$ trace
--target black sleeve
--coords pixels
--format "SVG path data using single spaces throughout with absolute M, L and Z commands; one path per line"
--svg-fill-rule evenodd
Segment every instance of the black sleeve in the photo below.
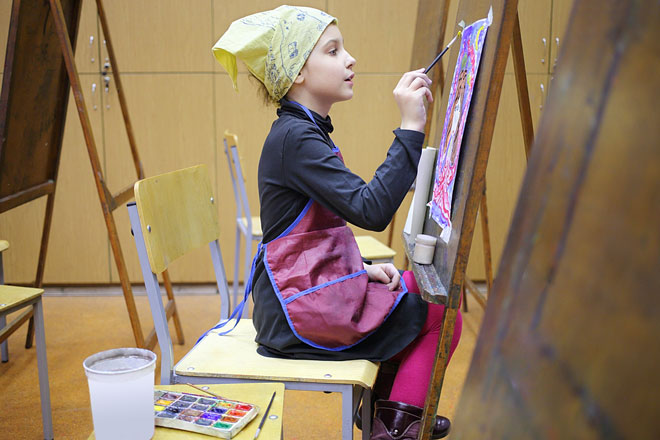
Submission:
M 310 197 L 354 225 L 369 230 L 381 231 L 385 229 L 403 200 L 415 178 L 424 138 L 424 134 L 416 131 L 398 129 L 394 131 L 395 138 L 388 152 L 386 160 L 378 167 L 372 180 L 367 183 L 347 168 L 339 157 L 333 153 L 325 139 L 312 126 L 302 130 L 288 133 L 284 143 L 283 171 L 287 186 Z

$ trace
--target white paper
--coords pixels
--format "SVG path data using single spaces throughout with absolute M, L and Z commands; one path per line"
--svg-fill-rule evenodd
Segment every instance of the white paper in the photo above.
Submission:
M 414 194 L 404 229 L 404 231 L 414 238 L 418 234 L 422 232 L 425 219 L 426 206 L 429 200 L 429 195 L 431 182 L 437 149 L 430 147 L 426 147 L 422 152 L 418 167 Z

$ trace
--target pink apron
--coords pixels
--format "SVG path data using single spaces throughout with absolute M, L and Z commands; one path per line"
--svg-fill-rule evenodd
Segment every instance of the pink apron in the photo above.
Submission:
M 344 220 L 318 203 L 310 199 L 301 213 L 290 227 L 275 239 L 264 245 L 264 263 L 273 288 L 279 300 L 291 329 L 300 340 L 312 346 L 323 349 L 337 351 L 353 346 L 378 329 L 397 305 L 407 290 L 403 281 L 397 290 L 389 291 L 386 284 L 369 281 L 359 250 L 352 232 Z M 315 124 L 313 116 L 307 108 L 298 104 Z M 332 150 L 341 158 L 338 148 Z
M 342 350 L 356 344 L 377 329 L 389 315 L 407 291 L 403 282 L 397 291 L 389 291 L 386 284 L 369 281 L 359 250 L 351 230 L 342 219 L 316 202 L 310 200 L 294 223 L 279 237 L 264 245 L 264 263 L 273 288 L 279 300 L 291 329 L 300 340 L 314 347 L 330 350 Z

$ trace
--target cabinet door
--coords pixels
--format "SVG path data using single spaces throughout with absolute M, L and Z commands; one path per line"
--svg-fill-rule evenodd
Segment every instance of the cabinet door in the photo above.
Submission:
M 105 283 L 109 282 L 107 232 L 82 128 L 72 93 L 70 93 L 68 109 L 58 176 L 52 224 L 44 277 L 44 282 L 52 284 L 74 284 Z M 101 77 L 97 74 L 81 74 L 80 78 L 98 155 L 103 169 L 104 148 L 102 138 L 102 128 L 99 83 Z
M 125 93 L 134 135 L 146 177 L 200 164 L 207 164 L 212 181 L 216 179 L 215 165 L 213 106 L 213 79 L 211 73 L 166 73 L 132 74 L 122 74 L 121 80 Z M 104 108 L 107 178 L 110 191 L 114 193 L 136 182 L 136 175 L 121 111 L 112 81 L 109 91 L 109 108 Z M 170 274 L 174 282 L 206 282 L 214 280 L 212 265 L 207 248 L 198 250 L 199 256 L 185 258 L 172 264 Z M 134 242 L 130 232 L 130 224 L 126 207 L 121 205 L 114 212 L 122 250 L 131 281 L 138 281 L 142 278 Z M 111 265 L 112 271 L 111 282 L 119 282 L 114 260 Z M 223 210 L 227 206 L 218 206 Z
M 550 61 L 550 73 L 554 73 L 561 46 L 570 16 L 570 14 L 573 4 L 573 0 L 553 0 L 552 21 L 551 46 Z
M 486 187 L 487 191 L 489 228 L 493 275 L 495 276 L 501 254 L 509 227 L 523 175 L 526 168 L 526 159 L 523 140 L 515 77 L 512 73 L 507 73 L 504 77 L 497 118 L 490 151 L 486 175 Z M 483 244 L 483 237 L 481 229 L 481 218 L 478 218 L 473 239 L 467 271 L 467 276 L 473 279 L 485 280 Z
M 204 72 L 212 70 L 214 61 L 211 53 L 212 15 L 212 3 L 208 1 L 182 2 L 178 0 L 115 0 L 105 3 L 105 10 L 115 55 L 119 58 L 117 62 L 121 73 L 138 72 Z M 102 48 L 102 57 L 105 62 L 107 56 L 107 49 L 104 44 Z
M 550 31 L 550 20 L 552 8 L 552 0 L 519 0 L 518 5 L 518 11 L 526 72 L 529 74 L 540 73 L 547 73 L 549 68 L 549 63 L 550 49 L 549 45 Z M 512 58 L 510 54 L 507 64 L 507 73 L 514 73 Z

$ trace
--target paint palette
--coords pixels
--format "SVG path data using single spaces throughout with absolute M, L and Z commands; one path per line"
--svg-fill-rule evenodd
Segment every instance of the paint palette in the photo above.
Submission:
M 169 391 L 157 390 L 154 395 L 155 425 L 195 432 L 222 438 L 232 438 L 258 414 L 259 408 L 252 404 L 216 397 Z

